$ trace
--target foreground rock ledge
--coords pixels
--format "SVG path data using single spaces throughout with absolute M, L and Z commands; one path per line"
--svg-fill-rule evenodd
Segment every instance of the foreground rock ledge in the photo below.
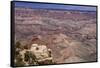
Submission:
M 45 46 L 47 45 L 44 45 L 32 44 L 30 49 L 25 49 L 19 52 L 20 59 L 23 59 L 19 62 L 23 62 L 21 64 L 25 66 L 30 65 L 39 65 L 42 64 L 40 65 L 47 64 L 53 64 L 53 58 L 51 53 L 51 49 L 49 49 Z M 20 63 L 17 61 L 20 60 L 15 58 L 15 62 L 17 67 L 19 65 L 16 63 Z

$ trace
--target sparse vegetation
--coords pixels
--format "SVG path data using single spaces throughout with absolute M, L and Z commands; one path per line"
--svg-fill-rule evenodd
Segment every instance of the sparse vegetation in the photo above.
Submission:
M 31 49 L 28 48 L 26 46 L 22 46 L 21 43 L 19 41 L 18 42 L 16 42 L 16 50 L 15 50 L 15 66 L 40 65 L 40 64 L 52 64 L 53 63 L 53 60 L 51 59 L 50 60 L 46 60 L 47 58 L 44 58 L 45 54 L 43 54 L 43 56 L 42 56 L 42 53 L 44 53 L 44 52 L 41 52 L 41 54 L 38 52 L 36 54 L 33 54 L 34 53 L 34 48 L 32 52 Z M 47 51 L 48 57 L 53 57 L 51 56 L 51 50 L 49 49 L 50 50 L 49 53 Z M 41 57 L 43 57 L 41 59 L 37 58 L 37 55 L 36 54 L 40 54 Z M 38 46 L 35 49 L 37 51 L 41 49 L 41 46 L 40 49 L 39 48 Z M 21 48 L 24 48 L 24 49 L 21 49 Z M 38 60 L 41 60 L 41 61 L 38 61 Z M 43 59 L 42 59 L 43 58 Z

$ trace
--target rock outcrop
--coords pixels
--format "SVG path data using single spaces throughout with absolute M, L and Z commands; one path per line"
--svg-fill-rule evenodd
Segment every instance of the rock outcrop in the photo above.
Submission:
M 15 59 L 15 63 L 18 67 L 18 63 L 20 63 L 25 66 L 29 65 L 33 65 L 46 64 L 52 64 L 53 63 L 53 59 L 51 51 L 51 49 L 49 49 L 45 46 L 47 45 L 44 45 L 32 44 L 30 49 L 24 49 L 20 51 L 19 50 L 19 55 L 18 53 L 17 57 L 20 57 Z M 18 50 L 18 48 L 16 49 Z M 20 61 L 18 61 L 19 59 Z M 19 49 L 20 50 L 20 47 Z M 21 59 L 22 60 L 20 60 L 20 59 Z

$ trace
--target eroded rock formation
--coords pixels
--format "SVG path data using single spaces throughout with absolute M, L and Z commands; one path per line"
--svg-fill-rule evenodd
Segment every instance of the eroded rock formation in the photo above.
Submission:
M 15 58 L 15 63 L 18 67 L 18 63 L 20 65 L 21 64 L 26 66 L 29 65 L 33 65 L 46 64 L 52 64 L 53 63 L 53 59 L 51 51 L 51 49 L 48 49 L 46 45 L 44 45 L 32 44 L 30 49 L 26 49 L 20 50 L 20 48 L 18 48 L 17 47 L 17 52 L 18 50 L 19 49 L 19 52 L 18 51 L 19 54 L 18 53 L 16 60 Z M 19 60 L 19 61 L 18 62 L 18 60 Z

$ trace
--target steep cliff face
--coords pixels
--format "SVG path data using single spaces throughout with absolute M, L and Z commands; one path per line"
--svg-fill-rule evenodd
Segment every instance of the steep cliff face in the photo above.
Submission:
M 73 11 L 69 11 L 51 10 L 34 9 L 24 8 L 16 8 L 15 11 L 15 33 L 16 41 L 14 41 L 18 44 L 20 44 L 16 42 L 19 41 L 21 44 L 21 49 L 17 49 L 17 51 L 25 49 L 33 50 L 34 55 L 37 56 L 34 58 L 40 58 L 41 60 L 38 59 L 37 61 L 41 61 L 42 62 L 40 64 L 45 63 L 43 64 L 48 64 L 48 63 L 41 55 L 40 57 L 40 53 L 43 53 L 43 57 L 45 54 L 45 58 L 49 55 L 46 53 L 50 50 L 47 50 L 50 48 L 52 52 L 52 57 L 47 59 L 53 60 L 54 63 L 66 63 L 77 62 L 96 61 L 97 57 L 96 50 L 97 52 L 96 45 L 97 38 L 96 33 L 96 12 L 91 12 Z M 37 44 L 36 47 L 37 50 L 34 51 L 34 48 L 32 44 Z M 45 45 L 41 47 L 40 45 Z M 42 60 L 43 60 L 44 60 L 43 63 Z M 33 63 L 36 64 L 38 63 Z M 41 48 L 43 47 L 43 49 Z M 39 51 L 39 55 L 38 53 Z

